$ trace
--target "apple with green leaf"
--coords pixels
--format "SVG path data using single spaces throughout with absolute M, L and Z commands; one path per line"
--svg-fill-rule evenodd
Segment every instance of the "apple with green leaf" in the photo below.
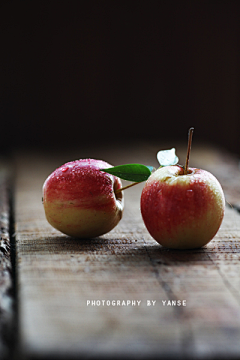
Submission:
M 92 159 L 81 159 L 64 164 L 53 172 L 45 181 L 43 187 L 43 202 L 46 218 L 52 226 L 63 233 L 73 237 L 84 238 L 90 238 L 99 236 L 108 232 L 116 226 L 122 217 L 124 205 L 123 196 L 122 192 L 115 193 L 122 186 L 121 181 L 118 177 L 99 170 L 111 167 L 111 165 L 105 161 Z
M 175 149 L 160 151 L 157 156 L 160 163 L 160 168 L 148 176 L 146 183 L 142 191 L 140 203 L 142 217 L 147 229 L 153 238 L 159 243 L 167 248 L 178 249 L 190 249 L 202 247 L 208 243 L 216 234 L 223 220 L 225 207 L 225 200 L 223 191 L 219 182 L 210 172 L 200 169 L 188 167 L 192 139 L 193 127 L 189 131 L 189 138 L 187 155 L 185 167 L 177 165 L 178 159 L 175 153 Z M 140 177 L 140 181 L 146 180 L 146 176 Z M 119 191 L 136 184 L 136 182 L 126 187 L 117 191 Z M 130 174 L 127 180 L 133 180 Z M 128 172 L 128 165 L 126 165 L 125 172 Z M 112 173 L 119 176 L 112 168 Z

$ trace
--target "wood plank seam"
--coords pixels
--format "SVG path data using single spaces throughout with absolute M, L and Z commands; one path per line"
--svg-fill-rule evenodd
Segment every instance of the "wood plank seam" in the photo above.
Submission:
M 155 262 L 154 261 L 151 256 L 148 250 L 148 245 L 145 239 L 143 237 L 143 243 L 144 241 L 146 251 L 154 272 L 159 284 L 164 290 L 169 300 L 173 300 L 177 298 L 170 286 L 169 284 L 162 279 Z M 176 310 L 176 315 L 179 316 L 183 309 L 184 308 L 178 307 L 174 307 L 175 312 Z
M 170 301 L 178 299 L 178 297 L 174 292 L 171 286 L 161 277 L 161 273 L 158 269 L 157 265 L 153 258 L 152 258 L 148 249 L 148 245 L 144 237 L 143 240 L 147 254 L 154 271 L 157 280 L 159 284 L 164 290 L 167 296 L 167 297 Z M 190 323 L 188 323 L 186 329 L 182 332 L 181 343 L 182 348 L 182 352 L 186 354 L 187 351 L 191 352 L 194 346 L 194 338 Z M 183 320 L 186 316 L 186 312 L 184 307 L 180 306 L 174 306 L 173 309 L 174 314 L 177 321 L 179 321 Z

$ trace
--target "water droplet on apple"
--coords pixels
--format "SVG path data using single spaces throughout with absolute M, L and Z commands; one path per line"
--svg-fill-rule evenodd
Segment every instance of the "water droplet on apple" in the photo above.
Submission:
M 68 170 L 68 166 L 64 166 L 66 167 L 62 167 L 61 170 L 62 172 L 66 172 Z
M 186 192 L 186 196 L 189 198 L 193 197 L 194 193 L 193 194 L 193 190 L 189 189 L 191 190 L 187 190 Z

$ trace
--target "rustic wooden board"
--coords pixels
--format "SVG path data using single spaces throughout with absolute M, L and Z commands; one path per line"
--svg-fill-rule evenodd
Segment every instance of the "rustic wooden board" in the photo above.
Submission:
M 179 251 L 165 249 L 155 242 L 147 232 L 141 219 L 139 204 L 142 184 L 125 191 L 125 208 L 124 217 L 116 228 L 104 236 L 90 240 L 77 240 L 66 236 L 55 230 L 46 222 L 41 201 L 41 190 L 43 182 L 49 173 L 66 161 L 87 157 L 101 158 L 114 164 L 137 162 L 154 165 L 155 144 L 136 144 L 133 149 L 126 146 L 120 152 L 119 148 L 85 149 L 62 155 L 57 154 L 36 154 L 23 153 L 16 156 L 17 169 L 15 209 L 16 223 L 16 244 L 17 254 L 20 346 L 26 359 L 49 358 L 53 356 L 60 358 L 91 357 L 89 358 L 126 357 L 149 358 L 154 357 L 191 359 L 195 357 L 201 359 L 233 359 L 240 356 L 240 242 L 240 214 L 233 208 L 227 205 L 224 221 L 217 235 L 206 247 L 192 251 Z M 223 173 L 227 177 L 227 169 L 231 165 L 238 176 L 237 165 L 224 160 L 220 153 L 214 149 L 208 149 L 207 153 L 200 147 L 192 153 L 191 163 L 206 164 L 208 168 L 220 176 L 219 180 L 223 180 L 219 166 L 226 169 Z M 181 300 L 181 306 L 167 305 L 169 301 Z M 231 196 L 233 189 L 229 184 L 225 195 Z M 131 301 L 140 301 L 139 306 Z
M 0 358 L 4 359 L 9 357 L 11 353 L 10 343 L 15 340 L 13 333 L 13 323 L 14 317 L 13 304 L 13 284 L 12 273 L 11 250 L 14 254 L 14 249 L 11 249 L 10 234 L 10 192 L 11 188 L 10 173 L 10 168 L 6 166 L 5 162 L 1 157 L 0 162 Z

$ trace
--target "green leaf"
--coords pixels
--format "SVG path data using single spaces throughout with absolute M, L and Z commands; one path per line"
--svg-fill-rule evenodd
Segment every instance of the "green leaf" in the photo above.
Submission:
M 151 174 L 154 168 L 151 166 L 147 166 L 140 164 L 124 164 L 126 165 L 121 165 L 105 169 L 99 169 L 102 171 L 109 173 L 118 177 L 125 180 L 137 182 L 141 182 L 147 180 L 148 178 Z
M 158 161 L 162 167 L 163 166 L 175 165 L 177 164 L 179 160 L 175 153 L 175 148 L 173 148 L 169 150 L 162 150 L 157 153 L 157 157 Z

